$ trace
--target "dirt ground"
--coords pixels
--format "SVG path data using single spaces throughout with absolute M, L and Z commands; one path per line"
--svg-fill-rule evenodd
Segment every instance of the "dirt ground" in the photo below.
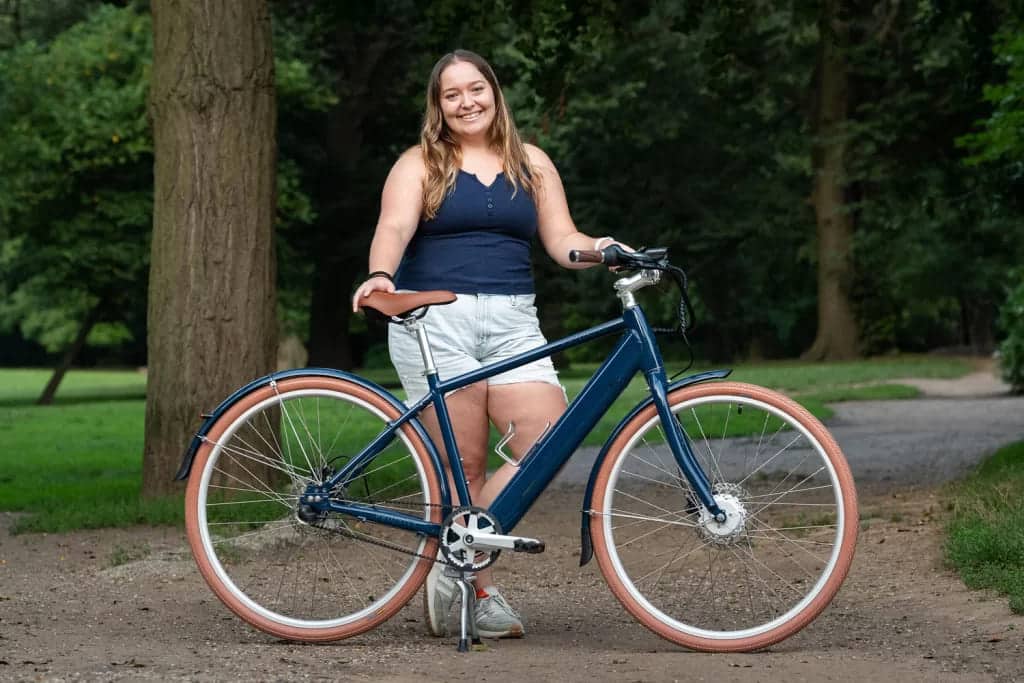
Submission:
M 1008 681 L 1024 679 L 1024 618 L 1010 614 L 1005 599 L 967 590 L 941 561 L 943 510 L 934 490 L 862 495 L 862 532 L 852 573 L 830 608 L 804 631 L 765 652 L 741 655 L 712 655 L 689 652 L 656 637 L 632 620 L 608 592 L 595 562 L 578 568 L 580 489 L 557 489 L 547 492 L 516 530 L 547 541 L 548 552 L 538 556 L 507 555 L 498 560 L 499 584 L 525 617 L 528 635 L 520 641 L 488 641 L 487 651 L 458 654 L 455 640 L 426 637 L 418 598 L 378 630 L 346 641 L 315 646 L 283 642 L 251 629 L 226 610 L 201 581 L 178 528 L 145 528 L 11 537 L 6 531 L 12 516 L 0 519 L 0 680 L 33 681 L 88 680 L 309 680 L 446 681 L 460 679 L 491 681 L 877 681 Z
M 418 597 L 380 629 L 349 640 L 314 646 L 283 642 L 251 629 L 221 605 L 198 575 L 180 528 L 142 528 L 49 535 L 9 535 L 13 515 L 0 513 L 0 681 L 143 680 L 245 681 L 366 680 L 400 683 L 463 680 L 500 681 L 845 681 L 1024 681 L 1024 617 L 1011 614 L 1005 598 L 968 590 L 942 562 L 944 511 L 939 489 L 909 488 L 906 480 L 860 478 L 861 533 L 851 573 L 831 606 L 802 632 L 762 653 L 715 655 L 688 652 L 653 635 L 630 618 L 608 591 L 595 562 L 579 568 L 580 486 L 550 488 L 515 531 L 546 541 L 548 550 L 540 556 L 504 554 L 496 567 L 498 583 L 526 620 L 527 637 L 517 641 L 488 641 L 487 651 L 457 654 L 455 638 L 437 639 L 426 636 Z M 987 367 L 958 380 L 927 381 L 922 390 L 932 399 L 1002 397 L 1007 389 Z M 1021 415 L 1014 398 L 1011 415 Z M 852 448 L 862 437 L 849 435 Z

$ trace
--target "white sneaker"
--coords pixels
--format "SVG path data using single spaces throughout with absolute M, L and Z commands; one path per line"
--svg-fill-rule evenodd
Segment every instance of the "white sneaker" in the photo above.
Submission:
M 495 587 L 486 587 L 488 596 L 484 598 L 478 598 L 476 602 L 475 619 L 478 632 L 481 637 L 494 638 L 518 638 L 524 635 L 525 631 L 521 618 Z
M 426 578 L 424 593 L 424 613 L 428 629 L 431 635 L 439 637 L 447 636 L 449 632 L 448 625 L 448 615 L 456 597 L 459 593 L 459 589 L 454 580 L 444 574 L 445 565 L 437 561 Z

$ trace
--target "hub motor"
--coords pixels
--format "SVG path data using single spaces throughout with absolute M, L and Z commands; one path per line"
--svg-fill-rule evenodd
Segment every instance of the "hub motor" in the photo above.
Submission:
M 727 514 L 724 522 L 719 523 L 707 509 L 702 507 L 699 513 L 698 530 L 702 538 L 713 544 L 725 546 L 735 544 L 743 535 L 746 529 L 747 511 L 741 500 L 747 497 L 745 490 L 737 484 L 725 483 L 720 483 L 713 486 L 715 500 L 721 510 Z

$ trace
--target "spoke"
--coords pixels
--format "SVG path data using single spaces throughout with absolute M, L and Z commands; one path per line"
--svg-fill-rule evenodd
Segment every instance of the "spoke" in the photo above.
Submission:
M 735 549 L 738 554 L 747 558 L 756 565 L 764 568 L 768 573 L 772 575 L 788 589 L 794 593 L 798 598 L 802 599 L 804 595 L 801 591 L 793 586 L 790 581 L 778 573 L 758 558 L 753 555 L 752 548 L 747 549 L 747 552 L 742 552 L 742 548 L 738 546 L 728 546 Z
M 208 488 L 215 488 L 223 490 L 240 491 L 246 491 L 263 496 L 262 498 L 250 500 L 240 500 L 213 502 L 207 502 L 206 507 L 229 506 L 234 506 L 252 504 L 263 504 L 269 502 L 282 502 L 278 499 L 266 496 L 264 492 L 241 489 L 233 487 L 217 486 L 212 485 Z M 299 498 L 296 495 L 295 500 Z
M 635 542 L 643 539 L 657 532 L 672 526 L 672 522 L 665 522 L 657 526 L 653 529 L 622 543 L 615 544 L 620 548 L 625 547 Z M 618 531 L 629 527 L 633 525 L 626 525 L 622 526 L 616 526 L 612 529 Z
M 798 543 L 793 539 L 779 532 L 779 530 L 769 527 L 759 527 L 758 531 L 766 533 L 770 535 L 774 533 L 776 536 L 776 543 L 783 543 L 793 546 L 812 558 L 817 562 L 825 562 L 827 559 L 813 553 L 807 545 Z M 802 565 L 789 555 L 785 555 L 792 563 L 802 570 L 807 575 L 813 577 L 817 572 L 808 570 Z M 827 546 L 832 547 L 836 543 L 822 544 Z
M 411 460 L 412 456 L 408 453 L 399 459 L 391 462 L 385 462 L 381 464 L 373 469 L 366 471 L 360 473 L 358 478 L 364 478 L 377 472 L 388 468 L 392 468 L 406 460 Z M 384 450 L 374 457 L 384 459 Z
M 647 481 L 659 486 L 661 486 L 675 490 L 684 490 L 677 484 L 671 483 L 666 481 L 649 477 L 633 472 L 623 470 L 620 475 L 626 475 L 643 481 Z
M 729 423 L 731 418 L 733 405 L 731 401 L 726 404 L 726 416 L 724 421 L 720 446 L 718 455 L 713 457 L 712 466 L 720 481 L 726 481 L 721 469 L 720 463 L 724 458 L 725 451 L 730 442 L 727 438 Z
M 653 574 L 657 572 L 663 572 L 668 565 L 672 563 L 684 560 L 694 553 L 708 546 L 708 542 L 704 541 L 685 554 L 674 558 L 660 567 L 654 569 L 644 575 L 633 581 L 634 585 L 642 583 L 646 579 Z M 654 555 L 654 557 L 658 557 L 660 555 Z
M 616 487 L 615 492 L 650 507 L 661 511 L 668 514 L 674 514 L 669 510 L 653 503 L 645 499 L 641 498 L 617 488 Z
M 294 482 L 303 482 L 309 479 L 283 460 L 277 460 L 270 458 L 254 448 L 239 436 L 235 435 L 238 441 L 241 441 L 250 451 L 232 444 L 221 442 L 211 442 L 220 447 L 226 453 L 243 457 L 259 464 L 269 467 L 285 474 Z
M 293 524 L 291 519 L 276 519 L 274 520 L 235 522 L 207 522 L 207 526 L 211 527 L 220 526 L 237 526 L 240 524 L 261 524 L 261 528 L 245 533 L 224 538 L 215 539 L 211 539 L 211 543 L 218 544 L 229 542 L 236 542 L 240 539 L 263 534 L 275 533 L 283 529 L 290 529 Z
M 296 429 L 292 418 L 286 405 L 286 399 L 277 391 L 276 384 L 274 388 L 275 395 L 279 396 L 279 405 L 282 413 L 290 428 L 296 443 L 302 453 L 311 474 L 314 469 L 308 454 Z
M 656 517 L 652 517 L 620 512 L 614 512 L 606 513 L 595 512 L 595 514 L 614 519 L 631 519 L 649 522 L 662 523 L 668 525 L 673 525 L 693 528 L 697 526 L 695 523 Z M 678 514 L 667 511 L 668 514 Z
M 794 544 L 800 544 L 810 546 L 826 546 L 830 548 L 836 544 L 832 541 L 817 541 L 806 539 L 789 538 L 788 541 Z M 776 542 L 780 539 L 776 536 L 768 535 L 760 535 L 754 532 L 751 532 L 745 535 L 750 539 Z
M 672 465 L 676 465 L 672 470 L 665 466 L 659 466 L 649 462 L 637 454 L 633 453 L 632 456 L 649 466 L 662 472 L 668 476 L 671 480 L 676 482 L 681 485 L 680 488 L 684 485 L 689 489 L 689 483 L 678 469 L 673 456 Z M 664 447 L 669 449 L 671 455 L 671 450 L 666 433 L 660 420 L 654 424 L 661 435 Z M 650 453 L 659 460 L 659 464 L 663 459 L 661 455 L 644 437 L 642 440 L 645 446 Z
M 326 453 L 333 453 L 338 441 L 342 434 L 348 432 L 348 426 L 354 412 L 356 412 L 356 406 L 348 403 L 344 418 L 340 423 L 335 431 L 331 444 L 325 449 Z M 365 411 L 368 417 L 370 416 L 374 417 L 375 421 L 378 419 L 370 414 L 369 411 Z
M 367 553 L 380 570 L 383 575 L 386 576 L 389 582 L 394 583 L 394 580 L 390 573 L 381 563 L 378 557 L 373 553 L 373 549 L 371 548 L 369 553 Z M 348 529 L 351 530 L 351 528 L 345 520 L 339 518 L 339 522 Z M 371 534 L 365 534 L 369 536 Z
M 289 509 L 293 506 L 285 498 L 285 497 L 272 489 L 264 482 L 257 480 L 257 482 L 263 486 L 263 491 L 251 488 L 247 489 L 253 493 L 264 493 L 269 494 L 271 500 Z M 213 471 L 218 473 L 224 477 L 235 481 L 244 486 L 247 482 L 243 481 L 233 474 L 214 466 Z
M 774 499 L 762 505 L 755 511 L 750 514 L 756 517 L 759 514 L 769 506 L 775 503 L 788 494 L 788 492 L 782 492 Z M 808 475 L 802 480 L 795 485 L 798 486 L 809 480 L 821 472 L 826 468 L 823 466 L 814 472 Z
M 317 460 L 317 468 L 314 470 L 311 463 L 311 474 L 313 479 L 317 484 L 322 482 L 322 473 L 325 462 L 320 446 L 319 439 L 314 437 L 308 426 L 308 421 L 305 414 L 305 402 L 301 398 L 296 399 L 298 411 L 301 415 L 301 424 L 309 440 L 310 450 L 314 452 Z M 320 430 L 319 419 L 319 396 L 314 396 L 317 408 L 316 413 L 316 426 L 318 435 Z
M 776 604 L 786 605 L 789 601 L 756 570 L 758 564 L 765 567 L 770 573 L 774 573 L 753 556 L 753 546 L 749 543 L 744 547 L 740 546 L 730 547 L 730 551 L 734 556 L 739 564 L 751 575 L 757 579 L 763 589 L 762 594 L 765 599 L 761 602 L 764 604 L 770 604 L 768 597 L 768 593 L 776 597 Z M 778 608 L 771 608 L 772 615 L 778 615 Z M 743 562 L 744 557 L 754 560 L 754 562 Z M 778 577 L 785 583 L 785 579 Z
M 760 471 L 800 439 L 802 438 L 802 434 L 798 433 L 794 438 L 794 439 L 784 446 L 759 466 L 741 479 L 737 484 L 741 485 L 747 481 L 753 475 Z
M 832 484 L 823 484 L 823 485 L 801 488 L 794 487 L 785 493 L 802 493 L 819 490 L 830 489 L 834 488 Z M 745 501 L 753 501 L 754 499 L 775 496 L 777 491 L 772 491 L 764 494 L 755 494 L 746 496 Z M 824 503 L 821 505 L 829 505 L 829 503 Z

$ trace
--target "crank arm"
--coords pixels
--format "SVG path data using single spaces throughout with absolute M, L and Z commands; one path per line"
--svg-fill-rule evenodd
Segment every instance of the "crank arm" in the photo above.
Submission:
M 529 538 L 498 534 L 479 531 L 473 531 L 459 525 L 453 525 L 453 530 L 461 536 L 462 543 L 467 547 L 476 550 L 508 550 L 537 553 L 542 552 L 545 546 L 543 541 Z

